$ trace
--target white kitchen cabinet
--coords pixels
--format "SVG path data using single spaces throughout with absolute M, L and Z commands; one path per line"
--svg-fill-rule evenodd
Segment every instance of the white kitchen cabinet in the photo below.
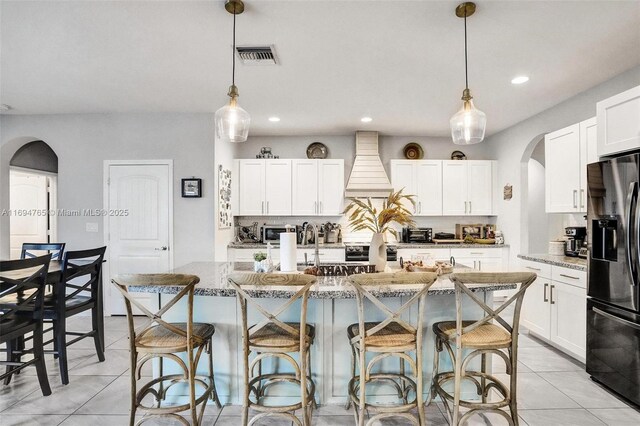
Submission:
M 443 215 L 476 215 L 493 215 L 494 184 L 497 173 L 496 161 L 472 160 L 461 161 L 451 160 L 445 160 L 443 164 L 442 180 L 443 184 L 442 196 L 443 200 Z
M 526 292 L 522 308 L 521 324 L 534 335 L 550 343 L 555 347 L 583 362 L 585 361 L 586 351 L 586 272 L 557 266 L 551 266 L 536 262 L 521 260 L 522 269 L 537 273 L 538 277 Z
M 503 260 L 504 255 L 503 248 L 451 248 L 451 256 L 454 258 L 457 265 L 462 265 L 470 267 L 483 272 L 503 272 L 506 268 L 504 267 Z
M 598 102 L 596 107 L 597 111 L 598 131 L 598 157 L 607 156 L 640 148 L 640 85 L 619 94 Z
M 254 262 L 253 254 L 260 252 L 266 253 L 267 251 L 266 247 L 262 248 L 228 248 L 228 257 L 229 261 L 238 262 Z M 333 248 L 329 249 L 319 249 L 320 261 L 324 263 L 331 262 L 345 262 L 345 252 L 344 248 Z M 307 254 L 307 260 L 310 262 L 314 262 L 314 250 L 311 246 L 310 248 L 297 248 L 296 257 L 297 262 L 304 262 L 305 258 L 304 255 Z M 272 248 L 272 257 L 274 262 L 279 262 L 280 258 L 280 248 Z
M 291 174 L 292 160 L 286 159 L 266 159 L 265 162 L 265 176 L 264 180 L 265 190 L 265 214 L 268 216 L 280 216 L 291 215 L 292 191 L 292 183 Z
M 551 317 L 550 340 L 557 345 L 570 353 L 583 362 L 585 361 L 586 351 L 586 289 L 557 281 L 551 281 L 549 296 L 549 302 L 551 309 Z
M 239 169 L 240 173 L 239 178 L 239 214 L 249 216 L 260 216 L 264 214 L 265 190 L 265 161 L 260 159 L 254 160 L 239 160 Z
M 597 139 L 597 121 L 595 117 L 590 119 L 545 135 L 545 179 L 546 213 L 586 213 L 587 169 L 587 164 L 599 161 L 596 151 Z
M 239 190 L 239 197 L 240 203 L 239 214 L 245 216 L 280 216 L 291 215 L 292 191 L 292 161 L 287 159 L 253 159 L 251 160 L 239 160 L 240 179 Z
M 331 159 L 329 160 L 318 160 L 318 191 L 319 215 L 328 216 L 340 216 L 343 212 L 345 180 L 344 179 L 344 160 L 340 159 Z
M 397 252 L 398 260 L 401 256 L 405 261 L 411 261 L 413 258 L 420 257 L 424 260 L 431 256 L 435 260 L 444 260 L 449 261 L 451 254 L 451 250 L 448 248 L 411 248 L 399 247 Z
M 523 303 L 521 315 L 521 324 L 531 332 L 546 339 L 550 339 L 551 321 L 549 299 L 550 279 L 539 276 L 526 291 Z
M 545 182 L 546 212 L 551 213 L 579 212 L 579 195 L 581 180 L 580 141 L 580 125 L 576 124 L 550 133 L 545 136 Z
M 292 160 L 292 215 L 309 216 L 337 216 L 342 215 L 344 199 L 344 159 L 320 160 L 315 159 L 301 160 Z
M 318 173 L 318 160 L 310 159 L 306 160 L 292 160 L 292 215 L 315 216 L 318 212 L 318 190 L 319 186 Z
M 442 216 L 442 161 L 438 160 L 391 160 L 391 166 L 392 184 L 396 192 L 404 187 L 403 194 L 414 195 L 415 206 L 407 205 L 408 209 L 413 212 L 414 216 Z

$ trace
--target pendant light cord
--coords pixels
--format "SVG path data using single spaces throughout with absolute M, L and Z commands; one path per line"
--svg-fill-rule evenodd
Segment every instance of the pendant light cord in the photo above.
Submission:
M 232 85 L 235 86 L 235 61 L 236 39 L 236 19 L 235 6 L 234 4 L 233 23 L 233 41 L 232 62 Z
M 464 35 L 465 55 L 465 84 L 467 90 L 468 88 L 468 67 L 467 62 L 468 64 L 467 53 L 467 12 L 465 7 L 464 22 Z

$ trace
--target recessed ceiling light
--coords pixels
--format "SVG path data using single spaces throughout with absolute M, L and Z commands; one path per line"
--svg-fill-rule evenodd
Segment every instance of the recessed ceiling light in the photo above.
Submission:
M 4 112 L 8 111 L 12 109 L 10 105 L 4 104 L 0 104 L 0 111 Z
M 525 83 L 529 81 L 529 77 L 527 76 L 517 76 L 511 80 L 511 83 L 517 85 Z
M 372 118 L 370 117 L 362 117 L 361 120 L 361 122 L 366 123 L 372 122 Z
M 271 117 L 270 116 L 268 120 L 271 122 L 279 122 L 281 118 L 274 116 Z

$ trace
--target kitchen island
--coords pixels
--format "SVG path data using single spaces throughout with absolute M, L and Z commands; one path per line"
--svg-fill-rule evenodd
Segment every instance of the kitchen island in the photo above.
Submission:
M 316 326 L 316 336 L 311 351 L 312 374 L 316 384 L 316 398 L 319 404 L 341 404 L 346 402 L 348 381 L 350 377 L 350 360 L 351 354 L 346 332 L 348 325 L 357 322 L 355 292 L 344 276 L 319 277 L 317 282 L 310 290 L 307 322 Z M 192 274 L 200 276 L 200 282 L 195 288 L 194 321 L 207 322 L 215 324 L 214 348 L 216 387 L 222 403 L 239 404 L 242 387 L 241 321 L 234 290 L 227 282 L 228 275 L 235 271 L 251 271 L 253 264 L 245 262 L 195 262 L 175 269 L 173 273 Z M 425 392 L 429 390 L 434 349 L 431 324 L 438 321 L 455 319 L 455 296 L 454 287 L 447 275 L 443 275 L 433 285 L 428 294 L 426 307 L 424 368 L 425 374 Z M 418 290 L 416 285 L 405 285 L 381 286 L 371 292 L 385 299 L 385 304 L 396 309 Z M 263 287 L 246 290 L 253 297 L 261 298 L 265 307 L 275 309 L 294 293 L 290 288 L 274 286 Z M 129 290 L 135 292 L 159 293 L 159 304 L 164 304 L 180 290 L 176 287 L 141 286 Z M 514 289 L 514 285 L 474 285 L 475 291 L 482 293 L 485 303 L 491 304 L 494 290 Z M 185 322 L 186 303 L 179 303 L 163 316 L 166 321 Z M 294 398 L 290 388 L 273 387 L 273 398 Z M 464 313 L 467 318 L 481 317 L 483 311 L 470 303 Z M 299 310 L 292 309 L 280 318 L 289 321 L 299 321 Z M 398 360 L 389 359 L 381 364 L 388 369 L 398 368 Z M 250 310 L 249 323 L 255 323 L 263 319 Z M 378 310 L 370 309 L 371 320 L 382 319 Z M 380 389 L 380 400 L 387 398 L 389 389 Z M 406 316 L 416 315 L 416 309 L 409 309 Z M 468 268 L 460 268 L 458 272 L 468 271 Z M 399 269 L 399 265 L 391 264 L 392 268 Z

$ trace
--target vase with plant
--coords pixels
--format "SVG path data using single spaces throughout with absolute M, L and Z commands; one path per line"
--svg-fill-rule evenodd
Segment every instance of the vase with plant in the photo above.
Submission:
M 376 265 L 376 272 L 383 272 L 387 264 L 386 255 L 386 235 L 391 234 L 398 240 L 398 231 L 391 225 L 410 226 L 415 226 L 411 211 L 405 205 L 410 204 L 415 207 L 415 196 L 402 194 L 402 190 L 391 192 L 387 198 L 383 200 L 381 209 L 376 208 L 373 204 L 371 198 L 363 199 L 349 197 L 350 203 L 343 212 L 348 215 L 349 225 L 354 232 L 366 230 L 373 232 L 373 236 L 369 249 L 369 262 Z
M 263 252 L 257 252 L 253 254 L 254 260 L 254 272 L 266 272 L 265 267 L 266 266 L 264 262 L 267 258 L 267 254 Z

